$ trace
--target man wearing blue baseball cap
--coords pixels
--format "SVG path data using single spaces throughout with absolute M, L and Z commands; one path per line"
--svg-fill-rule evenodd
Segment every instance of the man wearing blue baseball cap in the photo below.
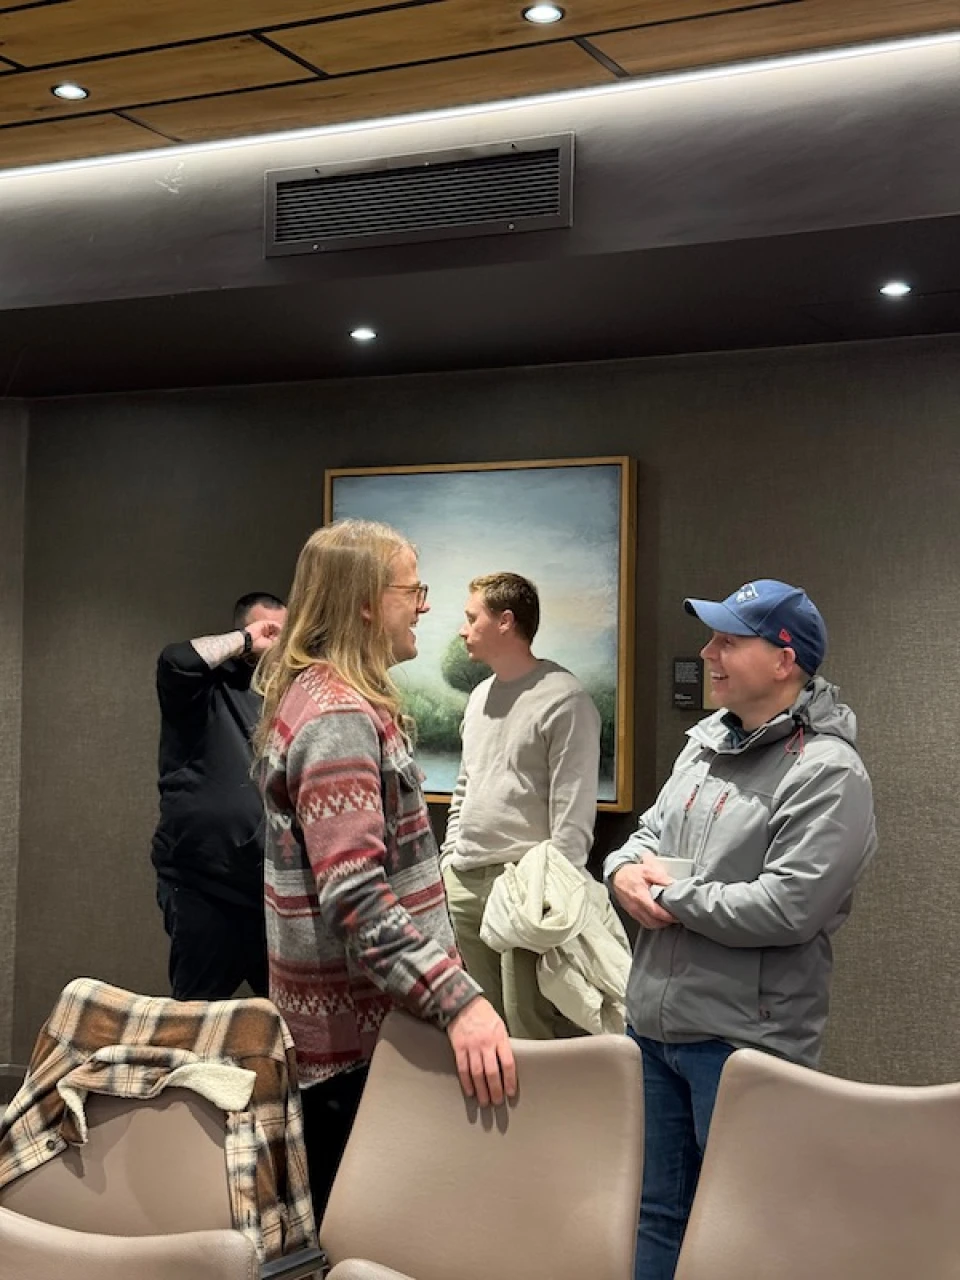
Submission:
M 607 857 L 603 872 L 616 897 L 640 927 L 627 993 L 629 1031 L 643 1052 L 646 1135 L 636 1280 L 669 1280 L 673 1276 L 696 1185 L 722 1067 L 735 1048 L 754 1047 L 812 1067 L 818 1061 L 828 1009 L 833 935 L 850 913 L 853 889 L 876 848 L 871 782 L 855 747 L 856 719 L 832 685 L 818 675 L 828 637 L 821 614 L 803 590 L 769 578 L 746 583 L 722 602 L 687 599 L 684 607 L 713 631 L 701 654 L 718 711 L 694 726 L 666 784 L 625 845 Z

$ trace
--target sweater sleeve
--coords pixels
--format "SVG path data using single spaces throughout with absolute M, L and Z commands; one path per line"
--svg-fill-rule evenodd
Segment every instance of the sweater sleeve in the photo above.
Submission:
M 456 782 L 451 796 L 444 836 L 440 852 L 441 867 L 445 867 L 456 851 L 460 830 L 461 811 L 467 790 L 469 776 L 466 760 L 466 755 L 461 744 L 461 755 Z M 478 690 L 474 689 L 469 696 L 458 730 L 462 745 L 464 739 L 467 722 L 476 703 Z
M 355 963 L 377 987 L 418 1016 L 444 1027 L 482 991 L 441 944 L 424 935 L 392 887 L 386 872 L 385 819 L 381 786 L 379 734 L 369 715 L 359 708 L 323 714 L 300 727 L 288 749 L 287 784 L 303 833 L 306 850 L 316 882 L 320 913 L 329 930 L 341 939 Z M 410 892 L 435 890 L 443 897 L 434 853 L 431 867 L 419 886 L 410 870 Z
M 456 783 L 454 787 L 448 812 L 445 833 L 440 853 L 441 866 L 445 865 L 455 852 L 460 826 L 460 813 L 467 787 L 468 773 L 462 752 Z M 462 739 L 463 727 L 461 722 L 460 732 Z
M 546 723 L 545 730 L 548 752 L 550 841 L 569 861 L 579 867 L 585 867 L 592 844 L 596 818 L 600 749 L 600 716 L 593 701 L 584 690 L 566 697 L 555 709 Z

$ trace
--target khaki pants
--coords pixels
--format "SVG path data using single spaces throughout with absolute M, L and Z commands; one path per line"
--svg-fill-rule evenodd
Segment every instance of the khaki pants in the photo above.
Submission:
M 480 927 L 487 899 L 504 867 L 498 865 L 470 870 L 456 870 L 448 865 L 443 872 L 449 908 L 460 952 L 467 970 L 483 989 L 484 993 L 504 1020 L 512 1037 L 543 1040 L 583 1034 L 540 994 L 536 976 L 537 953 L 519 949 L 501 955 L 486 946 L 480 939 Z

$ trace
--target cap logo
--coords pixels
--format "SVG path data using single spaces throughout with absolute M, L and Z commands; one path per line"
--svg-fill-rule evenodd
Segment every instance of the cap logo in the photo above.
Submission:
M 758 599 L 758 592 L 753 584 L 749 583 L 744 585 L 737 593 L 735 598 L 737 604 L 744 604 L 750 601 Z
M 779 635 L 779 639 L 786 644 L 792 643 L 792 636 L 786 628 L 781 628 Z

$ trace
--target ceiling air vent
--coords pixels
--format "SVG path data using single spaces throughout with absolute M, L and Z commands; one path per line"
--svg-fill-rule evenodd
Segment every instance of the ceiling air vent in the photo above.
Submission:
M 269 172 L 266 176 L 266 257 L 301 254 L 571 226 L 572 220 L 572 174 L 573 134 L 357 163 Z

